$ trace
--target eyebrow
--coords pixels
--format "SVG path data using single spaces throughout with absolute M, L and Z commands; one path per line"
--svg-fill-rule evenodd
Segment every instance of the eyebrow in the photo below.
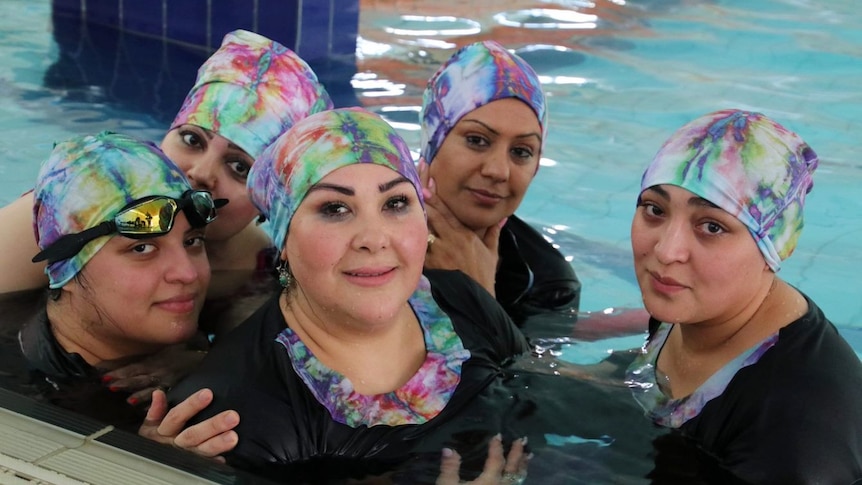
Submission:
M 316 183 L 309 189 L 308 193 L 318 190 L 330 190 L 349 196 L 355 196 L 355 191 L 353 188 L 335 184 L 323 183 Z M 398 176 L 388 182 L 378 185 L 378 189 L 380 193 L 384 193 L 403 183 L 411 183 L 408 179 L 402 176 Z
M 461 121 L 467 122 L 471 122 L 479 124 L 492 133 L 499 136 L 499 132 L 487 124 L 479 120 L 470 118 L 466 118 Z M 542 138 L 540 134 L 535 132 L 528 133 L 522 134 L 514 136 L 517 138 L 522 138 L 535 137 L 541 142 Z
M 697 196 L 688 199 L 688 205 L 700 207 L 704 207 L 714 209 L 722 209 L 707 199 Z M 659 186 L 654 186 L 647 189 L 655 192 L 668 201 L 670 198 L 668 192 Z

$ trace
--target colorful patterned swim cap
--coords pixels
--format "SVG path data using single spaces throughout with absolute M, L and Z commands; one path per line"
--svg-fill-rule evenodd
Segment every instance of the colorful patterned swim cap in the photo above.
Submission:
M 419 178 L 407 144 L 387 122 L 377 115 L 360 108 L 341 108 L 312 115 L 300 121 L 267 148 L 251 168 L 247 181 L 251 200 L 269 222 L 265 227 L 276 247 L 283 249 L 292 217 L 311 187 L 333 171 L 346 166 L 359 163 L 370 163 L 385 166 L 402 175 L 412 183 L 419 197 L 420 203 L 424 204 Z
M 515 97 L 526 103 L 535 112 L 542 130 L 542 144 L 546 140 L 547 124 L 547 107 L 545 97 L 537 74 L 527 62 L 494 41 L 482 41 L 465 46 L 452 55 L 430 79 L 424 92 L 422 109 L 420 114 L 421 128 L 420 154 L 427 163 L 431 163 L 448 134 L 463 116 L 478 108 L 496 100 Z
M 237 30 L 226 34 L 220 48 L 199 67 L 196 82 L 171 125 L 171 130 L 183 124 L 192 124 L 219 134 L 238 146 L 256 159 L 267 146 L 299 120 L 313 113 L 333 108 L 331 99 L 308 64 L 292 51 L 279 43 L 249 31 Z
M 803 225 L 803 207 L 806 194 L 813 188 L 812 174 L 818 165 L 817 155 L 799 136 L 760 113 L 737 110 L 723 110 L 703 116 L 683 126 L 666 141 L 644 173 L 640 192 L 655 185 L 666 184 L 679 186 L 712 203 L 738 218 L 749 230 L 770 268 L 775 272 L 779 271 L 781 261 L 790 256 L 797 244 Z
M 191 189 L 191 185 L 181 170 L 163 154 L 156 145 L 124 135 L 106 132 L 100 134 L 75 137 L 56 145 L 47 160 L 42 163 L 34 190 L 34 230 L 39 249 L 45 249 L 62 236 L 83 231 L 111 219 L 124 207 L 131 202 L 144 197 L 156 195 L 180 198 L 184 192 Z M 60 288 L 73 278 L 84 266 L 113 236 L 102 236 L 90 242 L 74 257 L 51 264 L 46 268 L 51 288 Z

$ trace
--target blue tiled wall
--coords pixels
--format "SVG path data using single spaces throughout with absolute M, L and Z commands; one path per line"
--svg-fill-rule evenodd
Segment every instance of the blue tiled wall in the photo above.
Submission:
M 218 47 L 224 34 L 238 28 L 252 30 L 278 41 L 292 49 L 308 61 L 354 55 L 359 19 L 359 0 L 53 0 L 54 15 L 81 19 L 86 23 L 112 27 L 125 32 L 199 47 L 211 51 Z

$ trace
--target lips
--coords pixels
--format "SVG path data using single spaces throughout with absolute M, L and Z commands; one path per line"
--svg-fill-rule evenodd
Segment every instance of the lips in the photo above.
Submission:
M 480 204 L 488 205 L 492 205 L 496 204 L 505 199 L 505 196 L 494 192 L 480 189 L 469 188 L 467 189 Z
M 156 306 L 166 311 L 173 313 L 187 313 L 191 312 L 196 308 L 197 298 L 197 294 L 185 294 L 157 302 Z
M 670 277 L 660 275 L 660 274 L 650 271 L 649 273 L 651 277 L 651 286 L 656 292 L 664 294 L 673 294 L 688 289 L 688 287 L 682 283 Z
M 362 286 L 379 286 L 389 282 L 394 278 L 396 267 L 376 267 L 372 268 L 359 268 L 343 271 L 343 274 L 353 283 Z

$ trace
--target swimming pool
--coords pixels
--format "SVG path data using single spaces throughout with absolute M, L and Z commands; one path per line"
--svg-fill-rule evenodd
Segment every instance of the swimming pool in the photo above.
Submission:
M 584 282 L 582 310 L 639 304 L 639 294 L 629 269 L 629 226 L 643 168 L 670 133 L 689 119 L 717 109 L 731 107 L 762 111 L 801 135 L 822 159 L 806 209 L 806 226 L 795 254 L 784 265 L 780 275 L 813 298 L 836 324 L 845 328 L 862 327 L 862 304 L 858 298 L 862 260 L 855 256 L 862 231 L 859 200 L 854 196 L 862 180 L 862 164 L 856 155 L 862 108 L 862 15 L 852 0 L 825 1 L 761 0 L 746 2 L 712 1 L 584 1 L 548 2 L 545 9 L 525 9 L 531 2 L 477 2 L 471 7 L 447 9 L 420 5 L 407 18 L 383 7 L 363 11 L 358 74 L 372 79 L 355 84 L 382 86 L 360 91 L 360 99 L 383 110 L 400 109 L 395 116 L 409 140 L 418 142 L 417 125 L 408 126 L 420 99 L 422 86 L 414 80 L 426 78 L 455 42 L 492 37 L 519 51 L 540 73 L 549 96 L 550 128 L 543 166 L 518 213 L 529 220 L 564 232 L 556 235 Z
M 475 1 L 471 7 L 441 7 L 438 1 L 382 2 L 367 0 L 362 5 L 357 67 L 353 80 L 357 100 L 387 116 L 414 147 L 418 142 L 416 119 L 423 83 L 456 44 L 487 37 L 517 49 L 543 77 L 550 101 L 551 126 L 543 165 L 518 214 L 547 228 L 573 262 L 584 285 L 582 310 L 639 305 L 638 291 L 630 270 L 628 231 L 641 171 L 664 139 L 676 128 L 693 117 L 719 108 L 736 107 L 762 111 L 802 135 L 822 158 L 807 209 L 807 223 L 796 253 L 784 266 L 780 275 L 814 298 L 836 324 L 845 329 L 862 327 L 862 302 L 857 298 L 862 260 L 855 256 L 862 231 L 860 204 L 854 195 L 862 179 L 862 164 L 855 156 L 862 100 L 862 16 L 851 1 L 758 0 L 740 8 L 731 2 L 683 1 L 550 1 L 545 9 L 525 9 L 526 1 L 491 2 Z M 122 91 L 120 84 L 46 89 L 44 81 L 60 51 L 52 36 L 49 1 L 8 0 L 0 24 L 0 90 L 5 101 L 0 108 L 0 154 L 0 203 L 7 202 L 32 185 L 39 161 L 48 153 L 51 143 L 74 134 L 109 129 L 155 139 L 163 132 L 170 103 L 158 112 L 112 102 L 112 96 Z M 183 72 L 174 72 L 175 82 L 184 86 Z
M 339 99 L 354 99 L 388 117 L 414 147 L 419 142 L 416 118 L 424 81 L 458 44 L 488 37 L 517 49 L 542 75 L 550 101 L 551 126 L 543 165 L 518 214 L 539 226 L 569 255 L 585 287 L 581 302 L 583 311 L 640 304 L 630 265 L 628 233 L 641 171 L 664 139 L 681 124 L 701 114 L 727 106 L 762 111 L 798 133 L 816 150 L 822 160 L 807 207 L 807 224 L 795 255 L 784 265 L 780 275 L 812 297 L 849 338 L 857 351 L 862 351 L 862 303 L 857 299 L 862 262 L 856 255 L 862 231 L 858 188 L 862 179 L 862 164 L 855 156 L 862 107 L 862 16 L 853 0 L 755 0 L 746 2 L 679 0 L 610 1 L 559 0 L 537 10 L 536 3 L 518 0 L 461 2 L 365 0 L 362 4 L 358 58 L 351 89 Z M 75 134 L 110 129 L 156 140 L 165 131 L 170 101 L 149 105 L 118 101 L 125 79 L 112 63 L 105 69 L 116 76 L 101 85 L 90 78 L 92 65 L 66 66 L 80 69 L 81 85 L 46 87 L 46 76 L 55 68 L 61 49 L 53 39 L 49 0 L 5 0 L 0 12 L 0 131 L 0 203 L 6 203 L 31 186 L 39 164 L 54 142 Z M 576 351 L 603 354 L 603 347 L 623 349 L 633 342 L 622 338 Z M 174 70 L 170 80 L 187 87 L 192 79 L 179 79 L 188 72 Z M 563 406 L 589 413 L 589 401 Z M 558 436 L 559 448 L 578 445 Z M 589 444 L 600 450 L 604 441 Z

